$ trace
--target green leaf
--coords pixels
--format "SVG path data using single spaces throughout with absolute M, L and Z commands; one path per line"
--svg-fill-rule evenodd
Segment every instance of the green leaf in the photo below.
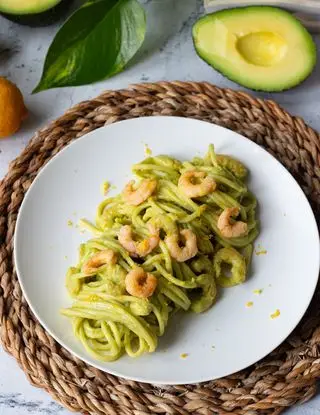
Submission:
M 146 29 L 146 19 L 144 10 L 137 0 L 89 0 L 70 17 L 59 31 L 50 46 L 46 57 L 42 77 L 38 85 L 32 93 L 56 87 L 75 86 L 92 83 L 109 77 L 121 71 L 140 48 L 144 40 Z

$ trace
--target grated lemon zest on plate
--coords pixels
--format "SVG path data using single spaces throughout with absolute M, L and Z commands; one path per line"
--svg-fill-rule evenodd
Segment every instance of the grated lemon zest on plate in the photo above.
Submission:
M 278 308 L 275 312 L 270 315 L 270 318 L 273 319 L 274 319 L 280 316 L 280 311 Z
M 146 144 L 144 144 L 144 152 L 145 156 L 150 156 L 152 155 L 152 151 L 148 145 Z
M 110 190 L 110 186 L 111 187 L 109 182 L 107 181 L 106 181 L 102 183 L 100 187 L 100 191 L 103 196 L 105 196 L 108 192 Z

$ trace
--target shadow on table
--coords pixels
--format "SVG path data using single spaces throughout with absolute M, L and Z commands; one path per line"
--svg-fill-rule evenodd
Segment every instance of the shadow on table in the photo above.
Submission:
M 1 37 L 0 40 L 0 64 L 1 66 L 4 65 L 19 52 L 19 49 L 16 44 L 15 47 L 12 47 L 11 43 Z
M 35 131 L 39 130 L 41 123 L 41 122 L 44 118 L 44 114 L 39 113 L 39 110 L 35 108 L 32 106 L 28 106 L 28 115 L 26 119 L 23 122 L 21 126 L 20 133 L 24 133 L 25 134 L 30 138 L 33 136 Z

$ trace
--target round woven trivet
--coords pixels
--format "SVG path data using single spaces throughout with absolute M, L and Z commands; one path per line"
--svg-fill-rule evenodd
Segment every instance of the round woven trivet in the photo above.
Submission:
M 219 88 L 206 83 L 163 82 L 159 83 L 137 85 L 125 90 L 105 92 L 96 99 L 80 103 L 46 128 L 36 134 L 22 153 L 10 166 L 9 171 L 0 187 L 0 301 L 1 338 L 4 348 L 14 356 L 32 384 L 45 389 L 58 401 L 71 410 L 92 414 L 128 415 L 177 414 L 183 415 L 196 414 L 208 415 L 233 413 L 250 415 L 279 414 L 287 407 L 312 397 L 316 390 L 316 381 L 320 374 L 320 289 L 318 289 L 312 304 L 300 325 L 285 343 L 263 360 L 250 368 L 226 378 L 199 385 L 160 387 L 120 379 L 102 372 L 80 361 L 58 345 L 45 331 L 32 314 L 23 296 L 14 270 L 13 257 L 13 238 L 17 214 L 25 193 L 43 165 L 71 141 L 103 125 L 134 117 L 157 115 L 173 115 L 197 118 L 218 124 L 238 132 L 264 147 L 286 166 L 299 182 L 312 204 L 315 213 L 319 218 L 320 206 L 320 136 L 299 118 L 291 116 L 274 102 L 254 98 L 244 93 Z

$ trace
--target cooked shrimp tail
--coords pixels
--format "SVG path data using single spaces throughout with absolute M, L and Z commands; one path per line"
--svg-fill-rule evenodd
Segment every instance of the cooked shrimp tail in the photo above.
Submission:
M 231 223 L 231 218 L 239 215 L 240 210 L 236 207 L 231 207 L 233 208 L 228 208 L 224 210 L 221 214 L 218 219 L 217 226 L 223 237 L 228 238 L 234 238 L 242 236 L 246 234 L 248 230 L 248 226 L 247 223 L 240 221 L 236 221 L 233 223 Z
M 197 240 L 196 236 L 190 229 L 185 229 L 180 231 L 180 238 L 184 242 L 184 246 L 180 248 L 179 241 L 179 234 L 175 234 L 169 235 L 165 238 L 165 242 L 171 255 L 176 261 L 180 262 L 184 262 L 193 257 L 198 253 Z
M 82 272 L 87 275 L 90 275 L 95 274 L 100 267 L 106 265 L 113 265 L 117 263 L 117 259 L 118 259 L 117 253 L 110 249 L 106 249 L 98 252 L 91 257 L 83 264 L 82 268 Z
M 123 191 L 123 196 L 126 202 L 131 205 L 135 206 L 139 205 L 145 201 L 153 194 L 156 189 L 157 185 L 157 181 L 154 179 L 143 179 L 136 189 L 134 189 L 134 181 L 130 181 L 125 187 Z
M 204 172 L 200 171 L 191 170 L 182 174 L 179 179 L 178 183 L 178 187 L 187 197 L 192 198 L 201 197 L 207 195 L 212 192 L 216 189 L 216 183 L 213 178 L 209 176 Z
M 132 227 L 129 225 L 125 225 L 121 227 L 118 235 L 118 239 L 120 243 L 131 255 L 143 257 L 147 255 L 153 251 L 158 245 L 160 241 L 159 230 L 153 225 L 149 224 L 148 227 L 150 233 L 149 237 L 139 242 L 134 240 L 133 235 Z
M 152 296 L 157 286 L 158 280 L 154 275 L 150 273 L 146 273 L 143 268 L 137 267 L 130 271 L 127 275 L 125 280 L 125 284 L 127 292 L 131 295 L 140 298 L 147 298 Z

